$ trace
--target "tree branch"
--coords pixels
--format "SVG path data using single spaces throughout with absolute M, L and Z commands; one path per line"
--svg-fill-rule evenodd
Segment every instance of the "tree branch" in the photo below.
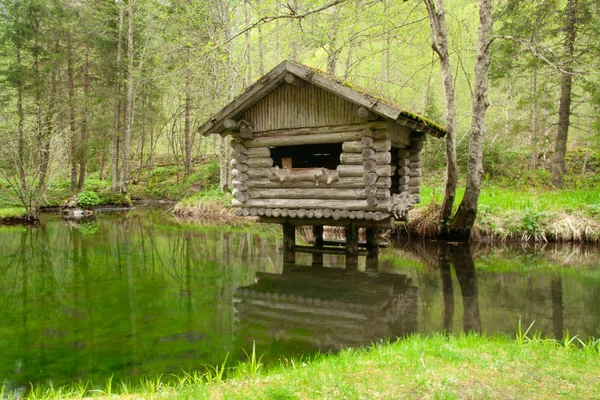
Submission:
M 224 46 L 245 33 L 255 28 L 269 23 L 276 20 L 281 19 L 302 19 L 313 14 L 321 12 L 338 5 L 346 2 L 348 0 L 336 0 L 332 2 L 313 10 L 309 10 L 301 14 L 297 14 L 295 10 L 288 6 L 290 12 L 287 14 L 278 15 L 274 16 L 266 16 L 261 18 L 256 21 L 232 36 L 214 48 L 219 48 Z

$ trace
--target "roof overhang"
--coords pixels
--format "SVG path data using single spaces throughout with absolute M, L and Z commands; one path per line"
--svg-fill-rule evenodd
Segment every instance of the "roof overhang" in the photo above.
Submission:
M 202 135 L 215 134 L 225 135 L 231 133 L 224 125 L 224 121 L 232 119 L 237 120 L 249 109 L 287 80 L 292 80 L 296 77 L 329 91 L 379 116 L 418 131 L 440 138 L 444 136 L 446 132 L 442 127 L 422 117 L 412 114 L 401 108 L 376 97 L 368 93 L 354 89 L 347 84 L 323 72 L 292 61 L 284 61 L 255 82 L 231 102 L 198 128 L 198 133 Z

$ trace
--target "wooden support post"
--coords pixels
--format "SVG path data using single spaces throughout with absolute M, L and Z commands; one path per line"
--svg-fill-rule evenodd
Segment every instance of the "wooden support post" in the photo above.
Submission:
M 352 225 L 346 227 L 345 233 L 346 235 L 346 269 L 356 269 L 358 266 L 358 228 Z
M 283 231 L 284 251 L 284 263 L 295 263 L 295 226 L 291 224 L 286 222 L 287 223 L 282 224 Z
M 324 229 L 323 225 L 313 225 L 314 247 L 316 249 L 323 249 L 324 242 L 323 237 L 323 233 Z M 312 266 L 323 266 L 323 253 L 312 253 Z
M 379 246 L 377 232 L 376 228 L 366 228 L 366 244 L 367 252 L 366 265 L 366 269 L 370 270 L 377 271 L 378 267 L 378 254 Z

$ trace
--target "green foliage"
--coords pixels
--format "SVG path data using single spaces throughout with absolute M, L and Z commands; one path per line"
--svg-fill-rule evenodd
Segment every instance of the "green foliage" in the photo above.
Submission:
M 180 166 L 168 166 L 158 167 L 148 172 L 148 178 L 147 183 L 142 189 L 144 196 L 177 200 L 197 191 L 201 191 L 212 190 L 219 182 L 219 174 L 220 168 L 218 159 L 212 158 L 207 162 L 196 167 L 194 171 L 188 177 L 184 177 L 184 169 Z
M 25 216 L 26 214 L 26 209 L 22 207 L 2 207 L 4 208 L 0 208 L 0 219 L 9 218 L 20 218 Z
M 530 208 L 526 208 L 523 212 L 522 223 L 522 227 L 521 227 L 526 234 L 532 236 L 536 236 L 540 232 L 541 228 L 541 224 L 546 214 L 545 212 Z
M 106 190 L 110 189 L 110 182 L 106 180 L 101 180 L 94 174 L 95 175 L 88 176 L 85 181 L 85 189 L 88 190 L 93 191 L 97 193 Z
M 122 194 L 121 192 L 108 190 L 103 190 L 102 192 L 98 193 L 99 205 L 108 205 L 123 206 L 128 207 L 132 205 L 132 202 L 130 196 L 126 194 Z
M 188 180 L 192 185 L 198 186 L 201 188 L 205 188 L 211 186 L 218 185 L 220 178 L 220 168 L 219 159 L 214 158 L 199 166 L 197 166 L 195 172 L 191 174 Z
M 90 208 L 98 205 L 101 203 L 100 200 L 99 196 L 94 192 L 89 190 L 86 190 L 86 191 L 79 193 L 77 197 L 77 202 L 80 207 L 86 208 Z

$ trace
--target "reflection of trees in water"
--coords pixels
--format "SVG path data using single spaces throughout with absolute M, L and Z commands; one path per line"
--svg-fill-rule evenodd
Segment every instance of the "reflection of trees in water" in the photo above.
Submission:
M 92 231 L 51 219 L 40 228 L 0 231 L 0 245 L 3 279 L 0 283 L 0 319 L 4 320 L 0 335 L 0 341 L 6 345 L 0 355 L 0 379 L 7 379 L 18 385 L 52 376 L 55 383 L 77 379 L 105 381 L 107 370 L 118 379 L 146 373 L 179 372 L 192 365 L 220 364 L 233 346 L 231 298 L 235 287 L 252 282 L 256 270 L 274 270 L 282 262 L 267 239 L 251 232 L 230 232 L 217 228 L 181 227 L 152 214 L 131 212 L 128 216 L 102 215 Z
M 459 309 L 455 305 L 456 288 L 460 286 L 463 305 L 463 329 L 513 335 L 517 328 L 520 318 L 525 328 L 535 321 L 533 329 L 561 339 L 567 329 L 571 335 L 578 334 L 584 338 L 599 335 L 598 326 L 600 315 L 597 305 L 600 282 L 600 271 L 598 267 L 599 247 L 589 246 L 579 249 L 572 245 L 552 245 L 530 249 L 519 244 L 514 247 L 471 244 L 468 248 L 462 246 L 432 242 L 411 242 L 401 244 L 399 250 L 394 250 L 401 258 L 418 261 L 425 269 L 411 270 L 420 289 L 421 310 L 420 321 L 425 332 L 440 330 L 451 331 L 456 323 L 454 318 Z M 402 271 L 401 262 L 395 262 Z M 431 316 L 424 312 L 432 309 Z M 389 269 L 389 261 L 384 267 Z

